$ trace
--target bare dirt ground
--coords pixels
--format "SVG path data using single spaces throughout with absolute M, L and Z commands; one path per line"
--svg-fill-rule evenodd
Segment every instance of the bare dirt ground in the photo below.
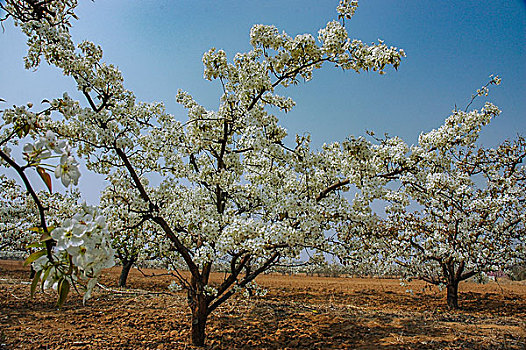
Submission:
M 265 297 L 232 300 L 213 313 L 208 324 L 207 349 L 513 349 L 526 349 L 526 284 L 503 280 L 482 285 L 471 283 L 461 283 L 460 305 L 462 309 L 457 311 L 446 310 L 444 293 L 435 288 L 424 288 L 425 284 L 416 281 L 403 288 L 398 280 L 265 275 L 258 278 L 258 283 L 270 291 Z M 84 307 L 81 297 L 73 293 L 62 310 L 55 309 L 55 295 L 39 293 L 34 299 L 30 298 L 28 270 L 21 262 L 0 261 L 0 349 L 189 349 L 189 313 L 183 293 L 171 293 L 166 289 L 172 278 L 166 276 L 146 278 L 135 269 L 130 273 L 128 293 L 118 293 L 100 289 Z M 102 284 L 114 289 L 120 269 L 114 268 L 104 274 Z M 149 274 L 160 274 L 161 270 L 143 270 Z M 409 287 L 414 293 L 405 292 Z

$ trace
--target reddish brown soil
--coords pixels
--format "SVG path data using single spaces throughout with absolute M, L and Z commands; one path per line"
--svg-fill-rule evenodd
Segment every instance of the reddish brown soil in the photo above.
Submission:
M 435 288 L 425 288 L 425 283 L 413 282 L 407 287 L 401 287 L 398 280 L 265 275 L 259 278 L 258 283 L 270 290 L 266 297 L 232 300 L 213 313 L 208 324 L 207 349 L 526 349 L 526 284 L 501 280 L 484 285 L 468 283 L 461 284 L 461 310 L 449 311 L 444 307 L 445 299 L 442 292 Z M 85 307 L 80 297 L 73 293 L 61 311 L 55 308 L 55 295 L 38 293 L 34 299 L 30 298 L 27 269 L 20 262 L 0 261 L 0 349 L 189 349 L 189 314 L 184 295 L 166 292 L 171 277 L 144 277 L 134 269 L 129 280 L 130 294 L 118 294 L 108 290 L 98 290 Z M 105 272 L 102 282 L 113 289 L 118 276 L 118 268 Z M 146 270 L 150 274 L 163 272 L 158 270 Z M 405 293 L 406 288 L 411 288 L 414 293 Z

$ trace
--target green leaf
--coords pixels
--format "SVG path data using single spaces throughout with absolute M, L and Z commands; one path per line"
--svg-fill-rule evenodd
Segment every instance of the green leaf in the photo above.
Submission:
M 59 281 L 58 288 L 59 297 L 57 301 L 57 305 L 60 309 L 61 308 L 65 301 L 69 293 L 70 288 L 70 284 L 68 280 L 65 278 L 63 278 Z
M 40 176 L 46 185 L 50 193 L 52 193 L 52 185 L 51 176 L 46 172 L 44 168 L 40 167 L 37 167 L 37 172 Z
M 31 284 L 31 298 L 33 298 L 35 294 L 36 289 L 39 281 L 40 281 L 40 277 L 42 273 L 43 270 L 38 270 L 35 275 Z
M 17 135 L 21 138 L 26 136 L 29 132 L 31 128 L 31 125 L 27 124 L 22 125 L 24 126 L 19 127 L 16 131 Z
M 40 242 L 45 242 L 53 239 L 50 234 L 55 228 L 55 226 L 49 226 L 47 229 L 47 233 L 42 230 L 39 231 L 42 232 L 43 232 L 40 238 Z
M 26 247 L 26 249 L 33 248 L 45 248 L 45 244 L 41 242 L 33 242 L 35 243 L 28 244 Z
M 43 230 L 39 227 L 32 227 L 27 230 L 29 230 L 35 232 L 40 232 Z
M 49 240 L 52 240 L 52 237 L 47 233 L 43 233 L 40 238 L 40 242 L 45 242 Z
M 25 260 L 24 265 L 25 266 L 29 265 L 30 264 L 39 258 L 43 256 L 47 253 L 47 250 L 44 250 L 46 249 L 35 252 L 34 252 Z
M 44 274 L 42 280 L 41 289 L 43 293 L 44 290 L 44 283 L 47 279 L 50 273 L 53 266 L 49 266 L 44 270 Z

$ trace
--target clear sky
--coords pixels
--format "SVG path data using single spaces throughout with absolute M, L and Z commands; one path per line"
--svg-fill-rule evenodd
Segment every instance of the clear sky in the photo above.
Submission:
M 492 88 L 489 99 L 504 111 L 483 133 L 482 144 L 492 146 L 519 133 L 526 135 L 526 2 L 522 0 L 474 0 L 452 1 L 420 0 L 365 0 L 360 2 L 355 17 L 346 23 L 351 36 L 369 43 L 381 38 L 389 45 L 404 49 L 407 55 L 398 70 L 389 69 L 387 74 L 344 72 L 329 66 L 315 73 L 313 80 L 284 91 L 297 102 L 296 108 L 281 119 L 291 134 L 310 133 L 316 147 L 326 142 L 340 141 L 349 135 L 363 135 L 366 130 L 400 136 L 410 143 L 416 142 L 419 133 L 438 127 L 456 105 L 463 108 L 475 90 L 487 82 L 490 74 L 502 76 L 502 86 Z M 291 35 L 310 33 L 317 36 L 317 30 L 336 17 L 337 0 L 227 0 L 223 1 L 139 0 L 80 0 L 79 21 L 75 22 L 72 32 L 77 43 L 86 39 L 101 45 L 105 53 L 105 61 L 116 64 L 123 72 L 126 86 L 142 101 L 164 101 L 168 111 L 181 120 L 186 118 L 185 111 L 174 102 L 177 89 L 186 90 L 209 109 L 217 109 L 220 90 L 217 82 L 203 80 L 202 54 L 212 47 L 224 49 L 230 59 L 237 53 L 249 50 L 249 29 L 254 24 L 272 24 Z M 52 98 L 75 89 L 72 82 L 55 69 L 41 67 L 36 73 L 23 70 L 24 38 L 9 21 L 0 35 L 0 96 L 10 105 Z M 89 202 L 96 202 L 97 190 L 103 181 L 84 173 L 81 179 L 81 191 L 87 195 Z

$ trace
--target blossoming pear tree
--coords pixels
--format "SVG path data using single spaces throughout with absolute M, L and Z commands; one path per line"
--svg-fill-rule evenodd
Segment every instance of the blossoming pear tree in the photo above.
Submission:
M 340 217 L 347 217 L 354 207 L 337 194 L 359 180 L 359 172 L 346 168 L 354 177 L 348 177 L 337 168 L 342 163 L 334 154 L 356 152 L 364 157 L 349 141 L 345 150 L 338 144 L 327 146 L 325 152 L 310 151 L 308 137 L 297 137 L 295 145 L 285 146 L 286 130 L 279 125 L 277 117 L 267 111 L 272 107 L 287 113 L 295 104 L 290 98 L 279 96 L 276 91 L 312 78 L 315 70 L 328 63 L 345 70 L 384 72 L 387 66 L 397 67 L 405 53 L 382 42 L 370 45 L 349 38 L 343 22 L 354 14 L 358 2 L 342 0 L 337 8 L 340 21 L 332 21 L 319 31 L 317 39 L 309 34 L 292 37 L 272 26 L 255 24 L 250 33 L 251 51 L 237 54 L 230 63 L 224 50 L 211 49 L 203 55 L 204 78 L 217 81 L 222 93 L 218 111 L 205 110 L 188 92 L 180 91 L 176 99 L 188 110 L 188 119 L 184 124 L 165 112 L 161 103 L 138 103 L 132 93 L 124 88 L 122 75 L 115 66 L 102 62 L 102 48 L 88 41 L 75 45 L 68 30 L 77 2 L 73 0 L 51 0 L 37 3 L 28 0 L 20 2 L 7 1 L 5 7 L 28 38 L 27 68 L 37 68 L 42 58 L 75 80 L 78 91 L 86 98 L 83 104 L 66 95 L 56 101 L 62 120 L 47 120 L 46 126 L 76 146 L 80 155 L 85 157 L 89 169 L 126 182 L 129 189 L 126 195 L 116 192 L 106 200 L 119 203 L 143 222 L 153 223 L 170 241 L 190 272 L 190 279 L 179 275 L 178 282 L 187 293 L 192 316 L 192 344 L 204 345 L 207 318 L 217 307 L 234 294 L 253 283 L 255 278 L 285 257 L 298 257 L 304 247 L 324 245 L 324 232 Z M 210 275 L 214 264 L 229 263 L 230 271 L 220 283 L 211 284 Z M 316 164 L 325 153 L 337 162 L 320 169 Z M 148 184 L 151 174 L 162 178 L 158 186 Z M 65 224 L 73 232 L 79 220 Z M 361 162 L 361 158 L 345 161 L 346 166 Z
M 324 246 L 324 232 L 343 218 L 359 221 L 367 214 L 365 203 L 381 193 L 375 180 L 364 185 L 363 174 L 375 174 L 385 163 L 375 163 L 369 159 L 381 160 L 384 156 L 371 157 L 372 150 L 360 139 L 353 139 L 343 144 L 327 145 L 321 153 L 310 151 L 308 137 L 296 137 L 296 146 L 288 147 L 282 142 L 287 133 L 278 123 L 277 117 L 266 112 L 271 105 L 286 112 L 294 106 L 293 100 L 276 95 L 275 90 L 312 78 L 313 71 L 328 62 L 344 69 L 383 71 L 389 65 L 398 66 L 403 53 L 382 43 L 369 45 L 348 38 L 343 22 L 353 16 L 356 2 L 342 1 L 338 9 L 342 22 L 332 21 L 319 31 L 318 44 L 312 35 L 300 35 L 292 38 L 271 26 L 256 25 L 251 32 L 252 51 L 238 55 L 229 64 L 224 51 L 212 49 L 204 55 L 205 78 L 219 81 L 223 91 L 218 111 L 207 111 L 185 92 L 179 92 L 176 99 L 188 109 L 189 121 L 183 124 L 164 112 L 162 104 L 137 104 L 132 93 L 124 89 L 121 75 L 115 67 L 101 62 L 102 49 L 86 41 L 75 48 L 68 31 L 69 17 L 74 15 L 75 1 L 51 1 L 37 4 L 30 2 L 21 10 L 11 3 L 12 15 L 28 37 L 29 50 L 25 60 L 28 68 L 38 66 L 42 57 L 74 78 L 88 106 L 84 107 L 66 95 L 54 101 L 64 118 L 60 122 L 49 120 L 46 126 L 75 144 L 91 169 L 125 181 L 130 188 L 125 195 L 115 192 L 108 200 L 120 203 L 142 223 L 155 223 L 165 234 L 192 274 L 190 280 L 178 275 L 179 283 L 187 292 L 192 315 L 192 342 L 198 346 L 204 344 L 206 320 L 209 314 L 232 295 L 251 284 L 257 275 L 277 264 L 281 258 L 297 258 L 303 248 Z M 350 184 L 360 185 L 366 195 L 351 205 L 336 193 L 346 190 Z M 214 264 L 230 264 L 230 273 L 217 285 L 209 284 L 209 275 Z M 57 237 L 57 245 L 80 253 L 78 238 L 70 236 Z M 60 232 L 76 233 L 82 218 L 66 222 Z M 148 175 L 153 173 L 163 176 L 161 184 L 155 187 L 148 184 Z M 389 170 L 375 179 L 389 179 Z M 74 263 L 83 264 L 83 259 L 76 259 Z
M 526 258 L 526 212 L 525 208 L 526 168 L 524 161 L 526 156 L 526 143 L 522 135 L 512 141 L 505 141 L 495 148 L 486 148 L 476 145 L 480 132 L 500 111 L 493 104 L 487 103 L 482 109 L 469 111 L 455 110 L 440 128 L 420 135 L 418 144 L 408 148 L 407 165 L 408 170 L 400 178 L 400 188 L 390 194 L 391 205 L 387 210 L 387 217 L 378 227 L 376 233 L 382 239 L 381 250 L 375 253 L 402 266 L 406 277 L 419 279 L 447 288 L 447 305 L 451 308 L 458 308 L 458 292 L 459 282 L 488 272 L 506 270 Z M 501 83 L 499 77 L 492 77 L 491 81 L 473 96 L 487 95 L 488 85 Z

